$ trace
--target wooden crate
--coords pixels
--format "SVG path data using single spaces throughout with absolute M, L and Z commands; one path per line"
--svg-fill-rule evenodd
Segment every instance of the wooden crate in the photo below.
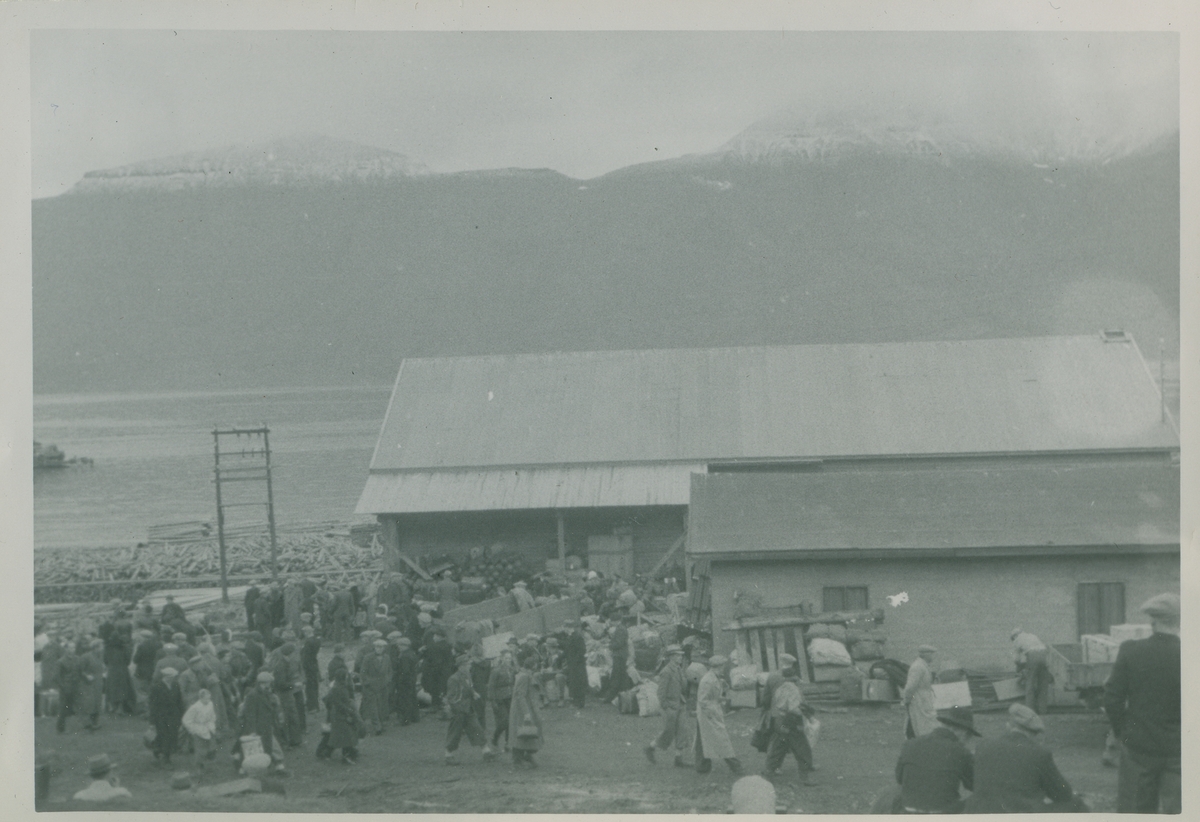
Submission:
M 935 704 L 934 705 L 935 710 L 942 710 L 954 707 L 969 707 L 973 704 L 968 681 L 960 681 L 948 683 L 935 683 L 933 686 Z
M 803 638 L 802 626 L 748 628 L 737 631 L 735 635 L 735 643 L 740 655 L 746 660 L 758 666 L 760 671 L 769 672 L 780 670 L 779 657 L 784 652 L 798 658 L 801 680 L 807 682 L 811 680 Z

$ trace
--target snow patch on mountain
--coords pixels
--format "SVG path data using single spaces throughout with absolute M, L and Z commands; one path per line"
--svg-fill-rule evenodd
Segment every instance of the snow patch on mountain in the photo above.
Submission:
M 429 171 L 424 165 L 400 153 L 317 135 L 304 135 L 277 139 L 263 144 L 247 146 L 236 145 L 212 150 L 194 152 L 107 169 L 88 172 L 70 191 L 75 192 L 126 190 L 176 190 L 212 186 L 321 184 L 351 181 L 373 181 L 428 175 Z

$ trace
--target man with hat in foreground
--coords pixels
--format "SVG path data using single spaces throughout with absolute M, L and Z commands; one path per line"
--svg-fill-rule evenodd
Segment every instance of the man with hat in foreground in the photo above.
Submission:
M 485 733 L 478 721 L 475 706 L 476 700 L 483 698 L 474 689 L 471 674 L 471 656 L 464 653 L 456 658 L 457 671 L 448 679 L 445 701 L 450 714 L 445 755 L 445 765 L 459 765 L 455 753 L 465 732 L 472 747 L 485 746 Z M 485 747 L 485 756 L 490 758 L 491 750 Z
M 119 785 L 119 780 L 112 772 L 117 766 L 105 752 L 88 758 L 87 763 L 90 778 L 94 781 L 89 786 L 75 793 L 73 799 L 97 802 L 103 802 L 122 797 L 131 797 L 130 791 Z
M 663 729 L 653 744 L 644 748 L 644 754 L 652 764 L 656 761 L 656 749 L 666 751 L 674 742 L 675 754 L 675 766 L 686 767 L 682 754 L 690 745 L 687 717 L 684 710 L 684 703 L 686 684 L 683 666 L 683 648 L 675 643 L 664 650 L 668 660 L 658 675 L 658 688 L 657 693 L 663 715 Z
M 707 663 L 707 669 L 700 679 L 697 691 L 697 731 L 695 749 L 696 770 L 700 773 L 709 773 L 712 768 L 712 758 L 719 758 L 724 760 L 732 773 L 740 776 L 742 768 L 734 750 L 725 726 L 723 704 L 725 689 L 729 668 L 728 658 L 718 655 L 710 658 Z
M 973 716 L 969 708 L 955 707 L 936 714 L 941 726 L 929 732 L 906 741 L 901 751 L 895 770 L 896 781 L 900 786 L 900 796 L 894 813 L 960 813 L 964 804 L 959 793 L 960 785 L 968 790 L 974 790 L 974 765 L 972 756 L 966 745 L 967 740 L 981 735 L 974 728 Z
M 787 754 L 791 753 L 797 763 L 801 783 L 805 785 L 813 784 L 812 772 L 814 768 L 811 747 L 804 732 L 804 718 L 812 710 L 803 704 L 803 698 L 798 686 L 799 670 L 794 665 L 780 671 L 781 681 L 773 693 L 769 714 L 770 738 L 763 776 L 769 779 L 775 777 Z
M 1087 811 L 1055 764 L 1051 752 L 1038 743 L 1037 738 L 1046 729 L 1043 720 L 1034 710 L 1024 704 L 1012 704 L 1008 711 L 1007 733 L 1000 737 L 981 741 L 976 748 L 974 759 L 974 792 L 965 802 L 964 811 L 968 813 L 1025 813 L 1044 812 L 1067 813 Z
M 1127 813 L 1181 813 L 1181 684 L 1180 599 L 1178 594 L 1166 593 L 1151 598 L 1139 608 L 1150 617 L 1153 632 L 1149 638 L 1122 642 L 1105 690 L 1104 708 L 1116 737 L 1122 744 L 1118 775 L 1117 811 Z
M 936 648 L 929 645 L 921 645 L 918 650 L 918 658 L 910 666 L 906 683 L 901 694 L 901 699 L 907 710 L 908 718 L 905 729 L 906 738 L 910 739 L 921 736 L 938 728 L 939 717 L 934 707 L 935 701 L 933 686 L 934 679 L 932 669 Z
M 177 683 L 178 671 L 170 666 L 160 670 L 160 677 L 152 684 L 148 699 L 149 720 L 155 731 L 153 749 L 155 760 L 162 759 L 166 765 L 171 763 L 171 756 L 177 749 L 184 709 L 183 698 Z
M 1025 705 L 1039 714 L 1045 714 L 1048 703 L 1049 689 L 1052 679 L 1048 666 L 1048 653 L 1045 644 L 1035 635 L 1020 628 L 1016 628 L 1010 634 L 1016 666 L 1025 686 Z

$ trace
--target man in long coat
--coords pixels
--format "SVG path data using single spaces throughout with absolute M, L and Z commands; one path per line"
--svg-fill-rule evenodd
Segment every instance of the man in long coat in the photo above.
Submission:
M 342 643 L 349 642 L 352 638 L 352 622 L 354 614 L 354 607 L 353 600 L 350 590 L 346 588 L 342 588 L 333 593 L 331 616 L 333 627 L 333 638 L 335 642 Z
M 342 761 L 348 764 L 357 764 L 359 735 L 358 730 L 362 720 L 354 706 L 347 669 L 341 668 L 334 675 L 330 689 L 325 698 L 327 718 L 330 728 L 329 736 L 322 749 L 328 754 L 319 753 L 320 758 L 325 758 L 335 750 L 340 749 Z
M 402 726 L 419 722 L 419 704 L 417 696 L 417 681 L 421 662 L 412 647 L 412 641 L 407 637 L 400 637 L 395 641 L 398 649 L 396 664 L 396 692 L 398 717 Z
M 99 717 L 101 709 L 106 669 L 103 659 L 103 641 L 97 638 L 91 641 L 89 651 L 80 657 L 80 683 L 75 705 L 76 712 L 87 718 L 84 725 L 85 729 L 93 731 L 99 729 Z
M 934 703 L 932 663 L 937 650 L 929 645 L 920 645 L 918 658 L 910 666 L 906 683 L 901 694 L 901 699 L 907 710 L 908 718 L 905 729 L 906 738 L 912 738 L 926 734 L 940 727 Z
M 104 641 L 103 648 L 103 660 L 106 668 L 105 687 L 106 706 L 109 713 L 122 713 L 131 717 L 136 711 L 136 699 L 129 667 L 132 657 L 132 625 L 128 620 L 120 619 L 115 622 Z
M 75 643 L 69 642 L 64 643 L 62 653 L 59 657 L 52 680 L 59 691 L 60 697 L 59 711 L 56 723 L 56 729 L 58 733 L 64 733 L 66 728 L 66 719 L 76 713 L 76 700 L 78 696 L 81 677 L 80 670 L 81 662 L 75 651 Z
M 258 586 L 258 582 L 254 581 L 244 595 L 244 604 L 247 620 L 247 630 L 252 631 L 256 629 L 256 621 L 255 616 L 256 610 L 256 604 L 262 592 Z
M 586 668 L 586 642 L 581 631 L 579 621 L 572 619 L 566 624 L 570 631 L 563 644 L 563 661 L 567 687 L 572 701 L 576 708 L 584 709 L 589 685 Z
M 304 639 L 300 656 L 305 685 L 306 710 L 310 712 L 319 710 L 319 694 L 320 672 L 318 657 L 320 649 L 320 640 L 316 637 L 314 629 L 306 625 L 303 629 Z
M 1122 745 L 1118 775 L 1117 812 L 1156 813 L 1181 813 L 1181 681 L 1180 598 L 1176 593 L 1156 595 L 1140 608 L 1150 617 L 1153 632 L 1149 638 L 1123 642 L 1105 688 L 1104 708 L 1114 733 Z
M 490 749 L 486 747 L 486 735 L 477 718 L 475 703 L 483 696 L 475 691 L 472 680 L 470 668 L 470 656 L 462 653 L 456 660 L 459 669 L 447 680 L 446 703 L 450 716 L 444 762 L 448 765 L 459 765 L 455 755 L 462 737 L 465 733 L 471 745 L 477 747 L 484 747 L 485 756 L 491 757 Z
M 450 644 L 446 639 L 444 629 L 435 626 L 431 641 L 425 646 L 422 673 L 422 684 L 425 691 L 431 695 L 433 708 L 441 708 L 448 680 L 454 669 L 454 652 Z
M 158 679 L 153 683 L 148 697 L 149 719 L 155 729 L 154 752 L 155 758 L 164 760 L 164 764 L 171 764 L 171 755 L 177 750 L 184 707 L 182 695 L 176 682 L 177 673 L 174 668 L 167 667 L 162 670 Z
M 1048 652 L 1044 643 L 1035 635 L 1020 628 L 1015 628 L 1010 635 L 1013 646 L 1014 660 L 1024 682 L 1026 691 L 1025 705 L 1039 714 L 1045 714 L 1048 704 L 1049 690 L 1052 679 L 1048 666 Z
M 384 732 L 383 719 L 386 715 L 387 684 L 388 680 L 387 669 L 388 664 L 386 640 L 376 639 L 370 652 L 364 656 L 358 671 L 362 686 L 361 710 L 363 719 L 370 731 L 380 736 Z
M 974 756 L 974 792 L 965 802 L 964 813 L 1025 813 L 1044 812 L 1067 813 L 1086 811 L 1055 764 L 1051 752 L 1038 743 L 1037 738 L 1045 729 L 1044 722 L 1034 710 L 1023 704 L 1012 704 L 1008 711 L 1007 733 L 999 737 L 983 740 L 977 745 Z
M 734 750 L 725 726 L 723 702 L 729 667 L 728 658 L 715 655 L 708 660 L 708 670 L 700 679 L 697 691 L 697 730 L 695 750 L 696 768 L 699 773 L 711 772 L 713 758 L 723 759 L 731 771 L 736 775 L 742 772 L 741 764 Z
M 300 618 L 303 599 L 303 593 L 298 582 L 290 579 L 285 583 L 283 591 L 284 603 L 284 622 L 295 634 L 299 635 L 301 628 L 301 622 Z

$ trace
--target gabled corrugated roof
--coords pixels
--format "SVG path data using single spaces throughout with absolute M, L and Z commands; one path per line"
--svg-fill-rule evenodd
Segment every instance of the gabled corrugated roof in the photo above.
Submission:
M 688 553 L 698 556 L 767 555 L 800 551 L 963 549 L 1030 547 L 1178 545 L 1180 537 L 1179 468 L 1163 465 L 1125 464 L 1059 468 L 1038 466 L 974 469 L 831 471 L 808 474 L 760 474 L 742 473 L 693 475 L 689 516 Z
M 1130 342 L 1106 342 L 1097 336 L 861 345 L 829 345 L 575 353 L 405 360 L 402 366 L 372 463 L 372 471 L 527 466 L 907 455 L 1178 448 L 1175 428 L 1161 422 L 1159 395 L 1136 346 Z

